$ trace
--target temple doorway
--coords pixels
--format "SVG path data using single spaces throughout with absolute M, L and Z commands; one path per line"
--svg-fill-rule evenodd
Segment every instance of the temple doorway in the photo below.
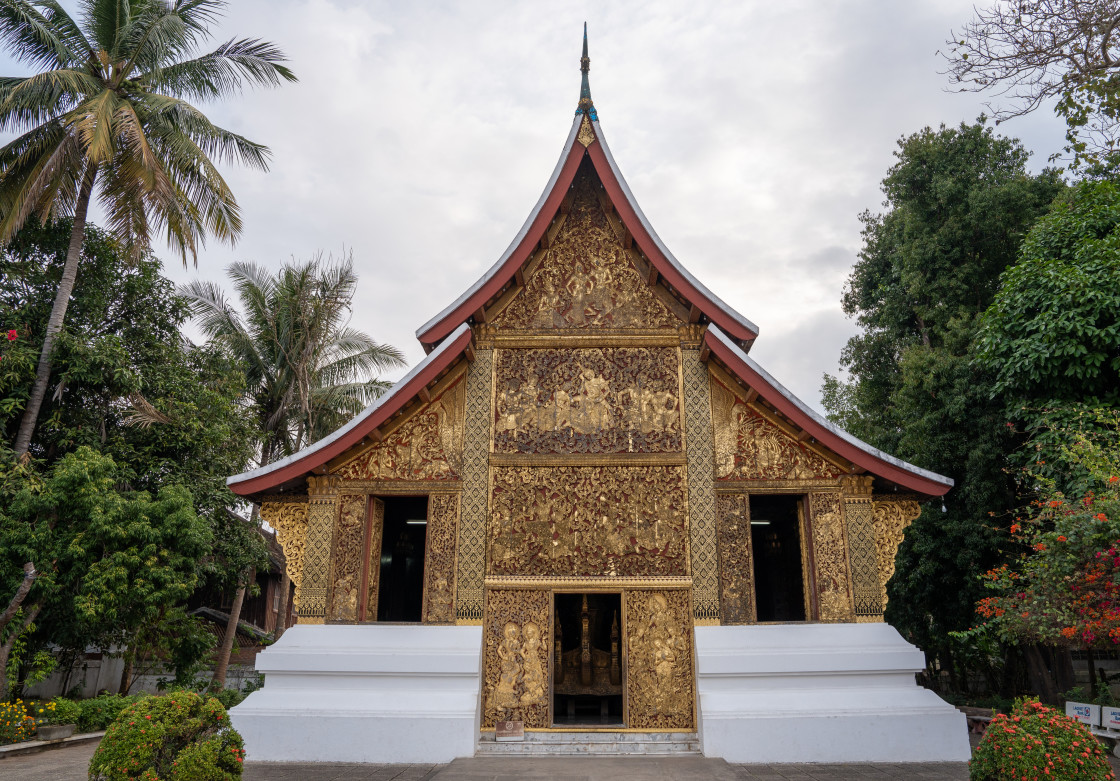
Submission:
M 555 727 L 586 726 L 624 727 L 625 656 L 623 638 L 621 593 L 556 593 L 555 598 L 555 627 L 553 673 L 553 719 Z
M 781 622 L 804 621 L 806 617 L 802 560 L 801 519 L 801 497 L 794 495 L 752 495 L 750 499 L 751 538 L 754 562 L 757 620 L 761 622 Z
M 424 585 L 423 578 L 425 551 L 428 497 L 424 496 L 382 497 L 384 504 L 384 515 L 378 591 L 377 622 L 421 622 Z

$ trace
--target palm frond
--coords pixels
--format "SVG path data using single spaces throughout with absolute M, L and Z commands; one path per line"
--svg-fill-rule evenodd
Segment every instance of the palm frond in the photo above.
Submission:
M 56 4 L 47 5 L 49 16 L 43 13 L 32 3 L 21 0 L 5 0 L 0 6 L 0 41 L 13 57 L 34 67 L 56 69 L 69 67 L 75 63 L 84 61 L 88 55 L 83 51 L 77 53 L 70 47 L 74 40 L 70 29 L 76 26 L 67 14 Z
M 129 395 L 130 406 L 124 417 L 125 425 L 147 428 L 154 424 L 168 424 L 173 422 L 173 418 L 161 412 L 139 393 Z
M 28 77 L 0 77 L 0 131 L 15 131 L 21 128 L 47 122 L 71 110 L 82 100 L 100 89 L 100 83 L 88 74 L 81 71 L 63 69 L 44 72 Z
M 285 81 L 293 82 L 298 80 L 290 69 L 280 63 L 287 61 L 280 49 L 273 44 L 256 39 L 230 40 L 213 51 L 198 58 L 176 63 L 138 77 L 149 89 L 174 96 L 195 99 L 209 100 L 241 93 L 246 82 L 258 86 L 278 86 Z

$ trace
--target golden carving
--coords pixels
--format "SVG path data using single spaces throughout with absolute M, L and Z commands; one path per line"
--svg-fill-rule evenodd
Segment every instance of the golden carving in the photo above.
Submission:
M 680 382 L 676 348 L 550 349 L 500 350 L 497 357 L 494 426 L 494 451 L 498 453 L 605 453 L 670 452 L 682 450 L 679 392 Z
M 644 328 L 676 328 L 680 323 L 665 304 L 655 296 L 629 258 L 626 250 L 611 226 L 597 195 L 599 183 L 593 172 L 583 169 L 574 180 L 570 212 L 536 269 L 527 277 L 524 289 L 493 321 L 494 327 L 524 329 L 553 328 L 565 329 Z
M 659 592 L 627 592 L 626 599 L 628 726 L 632 728 L 666 730 L 691 730 L 694 726 L 694 694 L 692 648 L 692 625 L 688 590 L 674 590 Z
M 376 497 L 370 497 L 368 506 L 370 518 L 368 526 L 370 530 L 368 549 L 367 567 L 368 577 L 366 603 L 362 619 L 366 621 L 376 621 L 379 603 L 379 591 L 381 568 L 381 557 L 383 537 L 385 506 L 384 501 Z
M 261 518 L 276 530 L 277 540 L 284 552 L 286 571 L 295 588 L 293 599 L 293 608 L 299 613 L 304 554 L 306 541 L 308 505 L 306 501 L 295 502 L 289 501 L 264 501 L 261 506 L 260 512 Z
M 840 476 L 841 470 L 804 444 L 790 436 L 751 407 L 732 390 L 713 376 L 711 386 L 711 404 L 715 437 L 715 475 L 718 480 L 739 479 L 755 480 L 834 478 Z
M 586 148 L 596 140 L 595 134 L 592 126 L 586 114 L 584 114 L 577 137 L 577 141 Z
M 462 489 L 459 528 L 458 559 L 456 591 L 456 621 L 466 623 L 478 623 L 483 620 L 487 509 L 489 486 L 490 423 L 492 416 L 493 351 L 479 349 L 470 367 L 466 382 L 465 427 L 463 438 Z
M 591 576 L 680 575 L 688 573 L 684 475 L 681 467 L 633 467 L 609 468 L 559 467 L 555 468 L 493 468 L 492 473 L 492 495 L 488 532 L 488 572 L 492 575 L 584 575 Z
M 358 617 L 365 535 L 367 496 L 348 495 L 341 498 L 333 539 L 330 609 L 328 614 L 330 619 L 338 621 L 356 621 Z
M 688 468 L 688 500 L 692 574 L 694 581 L 692 602 L 696 620 L 706 623 L 718 623 L 720 603 L 717 544 L 717 528 L 713 470 L 713 446 L 708 367 L 700 358 L 699 349 L 681 350 L 683 394 L 685 398 L 685 430 Z
M 457 480 L 461 469 L 464 413 L 465 382 L 459 380 L 417 412 L 384 439 L 338 469 L 336 473 L 347 480 Z
M 921 506 L 916 500 L 876 500 L 872 501 L 878 569 L 883 609 L 887 604 L 886 584 L 893 575 L 895 568 L 895 558 L 906 528 L 921 514 Z
M 870 498 L 873 490 L 874 475 L 842 475 L 839 479 L 841 491 L 846 496 Z
M 339 497 L 340 479 L 335 476 L 308 476 L 309 505 L 307 517 L 307 530 L 300 598 L 300 617 L 306 623 L 322 623 L 327 615 L 330 581 L 332 540 L 335 522 L 339 508 Z
M 553 628 L 551 620 L 551 595 L 547 591 L 489 590 L 487 594 L 484 647 L 484 677 L 485 683 L 482 728 L 492 728 L 497 721 L 522 720 L 527 728 L 550 727 L 547 674 Z
M 454 602 L 456 549 L 458 537 L 459 497 L 454 494 L 432 494 L 428 500 L 427 526 L 425 546 L 426 550 L 423 619 L 424 623 L 455 623 L 455 606 Z
M 841 512 L 839 496 L 835 493 L 809 493 L 810 516 L 812 531 L 813 556 L 816 566 L 816 583 L 820 620 L 834 622 L 849 621 L 853 618 L 851 597 L 849 589 L 849 570 L 843 516 Z
M 749 502 L 747 495 L 718 495 L 716 501 L 719 526 L 718 532 L 720 568 L 720 611 L 723 624 L 753 624 L 757 619 L 753 588 L 753 557 Z
M 855 614 L 857 618 L 881 616 L 884 607 L 876 540 L 876 535 L 870 493 L 870 479 L 868 479 L 865 493 L 863 484 L 856 484 L 852 481 L 841 481 L 845 492 L 851 491 L 852 495 L 844 496 L 844 509 L 847 532 Z

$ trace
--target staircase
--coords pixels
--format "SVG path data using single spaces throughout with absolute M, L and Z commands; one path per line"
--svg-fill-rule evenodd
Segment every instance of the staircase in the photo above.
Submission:
M 526 732 L 524 741 L 496 742 L 493 732 L 481 733 L 475 756 L 619 756 L 624 755 L 647 756 L 701 756 L 700 742 L 697 732 L 652 733 L 595 731 L 591 732 Z

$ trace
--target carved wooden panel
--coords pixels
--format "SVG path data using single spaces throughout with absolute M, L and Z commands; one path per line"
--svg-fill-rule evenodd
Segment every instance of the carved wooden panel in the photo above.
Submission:
M 733 391 L 713 376 L 711 380 L 711 401 L 715 446 L 715 475 L 718 480 L 794 480 L 836 478 L 842 473 L 840 469 L 804 444 L 799 442 L 753 409 Z
M 492 490 L 488 528 L 488 572 L 492 575 L 622 576 L 688 575 L 688 546 L 684 475 L 682 467 L 637 467 L 496 467 L 492 469 Z
M 377 617 L 379 598 L 379 591 L 381 568 L 381 556 L 383 536 L 385 507 L 384 501 L 375 497 L 370 497 L 369 504 L 369 511 L 370 517 L 368 525 L 369 531 L 367 549 L 367 575 L 366 598 L 363 620 L 370 621 L 375 621 Z
M 416 413 L 379 443 L 342 466 L 337 472 L 341 477 L 351 480 L 456 480 L 460 478 L 464 422 L 465 381 L 460 379 Z
M 553 636 L 551 598 L 550 592 L 537 590 L 491 590 L 487 590 L 484 647 L 484 680 L 482 728 L 493 728 L 495 722 L 505 720 L 523 720 L 526 728 L 551 727 L 549 701 L 549 663 Z
M 816 566 L 816 585 L 821 621 L 849 621 L 853 619 L 848 560 L 843 516 L 841 512 L 839 495 L 835 493 L 809 493 L 809 503 L 812 531 L 813 556 Z
M 679 362 L 676 348 L 606 348 L 598 349 L 518 349 L 497 351 L 494 427 L 494 451 L 502 453 L 587 453 L 676 452 L 682 451 Z
M 653 293 L 629 258 L 626 250 L 612 228 L 598 198 L 599 183 L 594 175 L 585 169 L 574 181 L 571 208 L 539 265 L 526 279 L 525 288 L 492 322 L 497 327 L 524 329 L 604 329 L 677 327 L 680 323 L 665 304 Z
M 328 614 L 330 590 L 332 539 L 339 512 L 339 489 L 341 481 L 335 475 L 308 476 L 309 504 L 307 518 L 307 529 L 300 602 L 300 618 L 306 623 L 323 623 Z
M 463 479 L 459 528 L 458 561 L 456 576 L 456 621 L 477 624 L 483 620 L 487 512 L 489 492 L 489 465 L 491 405 L 494 351 L 489 349 L 479 349 L 468 371 L 463 458 Z
M 748 495 L 719 495 L 716 500 L 719 529 L 720 593 L 721 624 L 753 624 L 757 619 L 754 595 L 753 556 Z
M 366 511 L 367 497 L 363 495 L 345 495 L 340 498 L 340 507 L 335 526 L 331 559 L 331 592 L 328 618 L 337 621 L 356 621 L 358 617 L 366 525 Z
M 685 401 L 688 478 L 688 498 L 694 616 L 698 622 L 718 623 L 720 602 L 718 577 L 719 561 L 717 550 L 717 526 L 713 472 L 713 454 L 712 421 L 710 405 L 709 372 L 697 349 L 683 349 L 681 355 Z
M 659 591 L 628 591 L 626 597 L 628 727 L 638 729 L 689 731 L 694 729 L 694 711 L 695 699 L 692 651 L 692 619 L 688 589 Z
M 878 570 L 883 610 L 887 604 L 886 584 L 893 575 L 895 568 L 895 559 L 906 528 L 921 514 L 921 505 L 915 500 L 883 500 L 875 499 L 872 505 L 873 511 Z
M 423 621 L 427 623 L 455 623 L 455 570 L 459 513 L 459 496 L 455 494 L 431 494 L 429 498 L 425 547 Z
M 265 501 L 261 506 L 260 514 L 262 519 L 276 530 L 277 540 L 284 552 L 287 575 L 295 586 L 295 594 L 293 598 L 293 606 L 298 616 L 307 528 L 308 502 L 277 501 L 273 502 Z

